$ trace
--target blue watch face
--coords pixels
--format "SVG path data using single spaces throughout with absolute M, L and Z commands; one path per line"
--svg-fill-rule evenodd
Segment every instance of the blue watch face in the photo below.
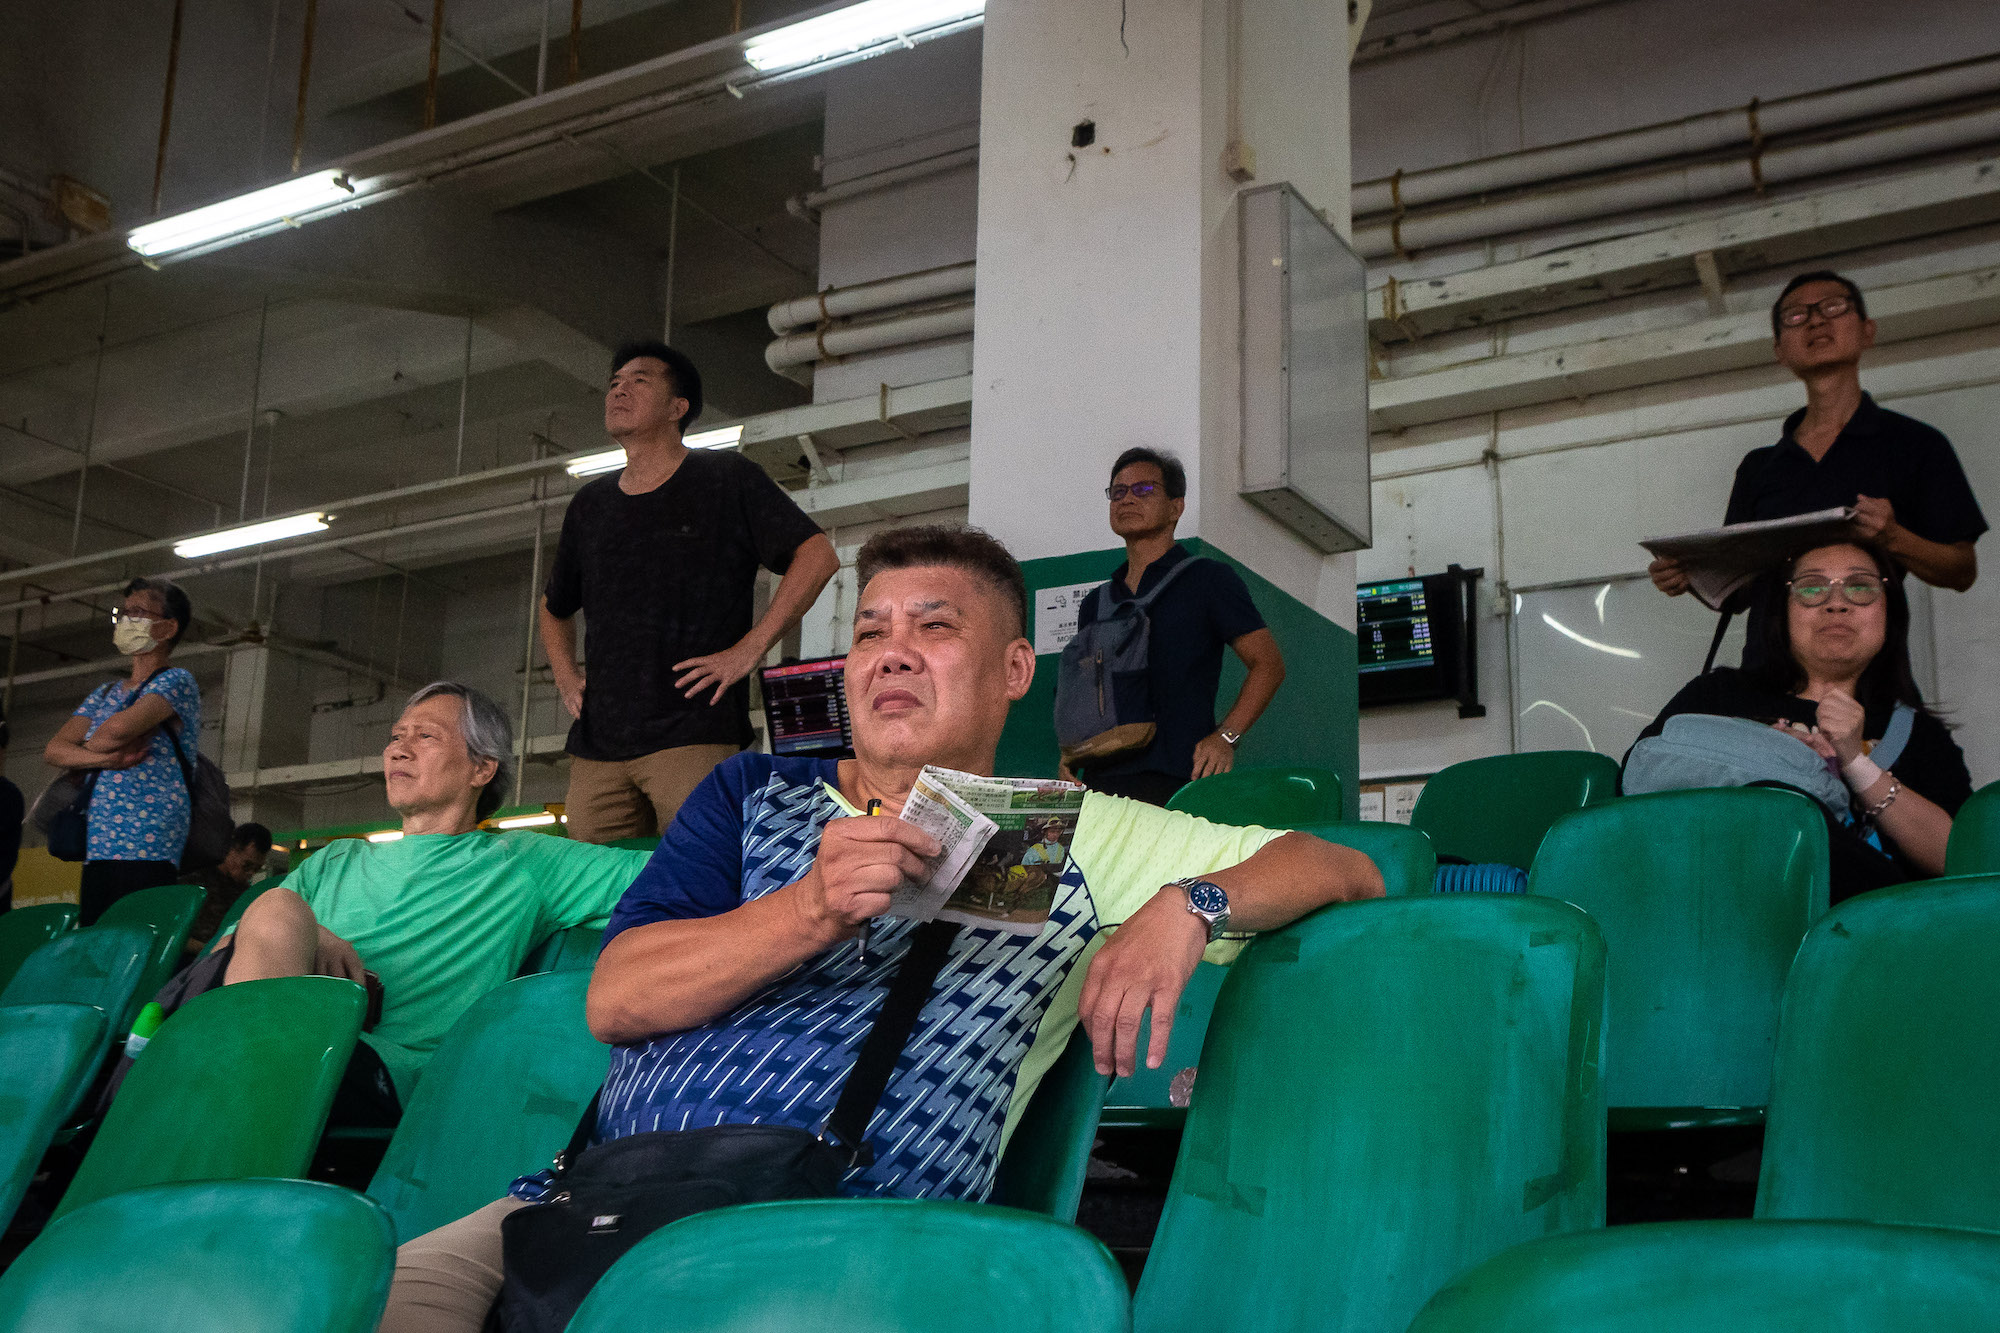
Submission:
M 1227 912 L 1229 904 L 1227 894 L 1218 886 L 1209 882 L 1203 881 L 1190 885 L 1187 890 L 1190 904 L 1195 910 L 1205 914 L 1218 914 Z

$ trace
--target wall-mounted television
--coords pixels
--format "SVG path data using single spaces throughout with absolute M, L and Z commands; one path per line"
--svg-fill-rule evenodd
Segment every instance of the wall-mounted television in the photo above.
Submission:
M 829 657 L 760 668 L 760 679 L 771 754 L 823 758 L 852 758 L 852 734 L 844 688 L 844 657 Z
M 1359 703 L 1363 706 L 1456 699 L 1461 717 L 1484 716 L 1484 708 L 1478 702 L 1475 586 L 1483 571 L 1452 566 L 1444 573 L 1356 585 Z

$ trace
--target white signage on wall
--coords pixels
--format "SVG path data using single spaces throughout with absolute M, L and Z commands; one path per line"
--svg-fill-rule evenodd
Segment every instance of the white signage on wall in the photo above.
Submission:
M 1035 618 L 1034 649 L 1037 655 L 1060 653 L 1076 634 L 1080 608 L 1084 599 L 1105 581 L 1098 581 L 1035 590 Z

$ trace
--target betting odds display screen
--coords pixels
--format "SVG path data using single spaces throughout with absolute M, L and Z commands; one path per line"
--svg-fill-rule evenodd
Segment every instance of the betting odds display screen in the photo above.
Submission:
M 1457 580 L 1448 574 L 1357 585 L 1358 692 L 1361 705 L 1453 698 L 1459 675 L 1458 658 L 1464 638 L 1462 599 Z
M 832 758 L 852 758 L 852 734 L 844 689 L 844 657 L 833 657 L 760 668 L 760 677 L 771 753 L 775 755 Z

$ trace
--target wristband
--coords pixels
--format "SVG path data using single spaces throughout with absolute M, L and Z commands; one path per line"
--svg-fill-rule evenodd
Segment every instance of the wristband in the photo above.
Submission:
M 1871 759 L 1863 754 L 1842 767 L 1842 774 L 1848 786 L 1858 794 L 1870 788 L 1882 777 L 1884 771 Z

